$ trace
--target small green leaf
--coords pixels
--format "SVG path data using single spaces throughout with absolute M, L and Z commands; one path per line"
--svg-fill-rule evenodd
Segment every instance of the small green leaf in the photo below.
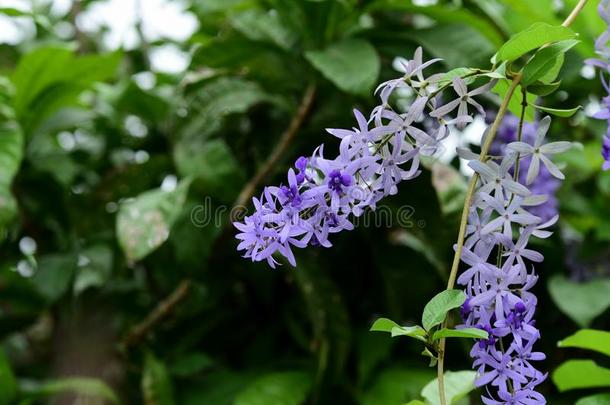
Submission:
M 555 26 L 545 23 L 539 22 L 534 24 L 525 30 L 513 35 L 499 50 L 492 60 L 493 62 L 510 61 L 514 60 L 537 48 L 550 43 L 577 38 L 576 34 L 569 28 L 561 26 Z
M 44 397 L 53 396 L 64 393 L 74 393 L 80 396 L 94 397 L 104 399 L 114 404 L 118 404 L 119 402 L 117 397 L 113 390 L 105 383 L 99 379 L 83 377 L 68 377 L 46 382 L 40 385 L 21 387 L 21 390 L 26 398 L 32 399 Z
M 146 192 L 133 199 L 122 204 L 118 213 L 116 226 L 119 243 L 127 259 L 131 262 L 142 259 L 166 241 L 169 236 L 171 226 L 174 224 L 186 199 L 191 180 L 187 178 L 179 183 L 174 191 L 166 191 L 157 189 Z
M 601 394 L 598 394 L 586 397 L 579 400 L 574 404 L 577 405 L 610 405 L 610 393 L 605 393 Z
M 448 371 L 444 373 L 445 395 L 448 404 L 454 404 L 474 389 L 474 383 L 476 376 L 476 372 L 472 371 L 458 371 L 456 372 Z M 421 395 L 431 404 L 440 404 L 438 385 L 437 379 L 434 379 L 423 388 Z
M 557 387 L 561 392 L 569 390 L 586 388 L 605 387 L 610 386 L 610 370 L 599 366 L 593 360 L 569 360 L 558 367 L 555 371 L 552 376 L 553 381 Z
M 548 289 L 553 300 L 560 310 L 576 323 L 582 327 L 586 327 L 598 316 L 607 310 L 610 306 L 610 279 L 599 279 L 581 283 L 572 281 L 560 276 L 555 276 L 548 282 Z M 597 149 L 595 154 L 600 154 Z
M 378 318 L 373 324 L 369 330 L 371 331 L 375 331 L 391 333 L 393 328 L 398 327 L 400 327 L 400 325 L 393 321 L 387 318 Z
M 578 106 L 574 108 L 568 109 L 558 109 L 540 106 L 534 104 L 533 107 L 539 110 L 556 116 L 563 117 L 570 117 L 574 115 L 578 110 L 582 108 L 581 106 Z
M 484 330 L 477 328 L 451 329 L 443 328 L 443 329 L 436 331 L 433 336 L 433 341 L 443 338 L 455 337 L 456 338 L 464 338 L 487 339 L 489 334 Z
M 444 320 L 448 311 L 452 309 L 460 307 L 466 299 L 466 296 L 462 290 L 445 290 L 434 297 L 427 303 L 423 311 L 422 320 L 423 327 L 428 331 L 435 326 L 441 324 Z
M 590 329 L 583 329 L 568 337 L 563 340 L 558 342 L 558 347 L 573 347 L 595 351 L 606 355 L 610 357 L 610 332 Z
M 299 405 L 303 403 L 311 387 L 313 381 L 312 377 L 309 373 L 300 371 L 288 371 L 284 372 L 276 372 L 264 375 L 256 379 L 237 396 L 234 402 L 235 405 Z
M 419 400 L 413 400 L 409 402 L 404 405 L 426 405 L 425 403 Z
M 541 49 L 530 59 L 523 69 L 523 77 L 522 82 L 525 87 L 546 75 L 552 69 L 556 69 L 557 63 L 557 59 L 581 41 L 575 40 L 565 40 Z M 560 63 L 559 68 L 561 67 L 562 63 Z M 562 57 L 560 62 L 563 62 Z
M 77 259 L 75 255 L 69 254 L 53 254 L 42 256 L 39 261 L 38 268 L 32 278 L 33 283 L 41 295 L 46 298 L 49 302 L 54 302 L 64 295 L 68 291 L 74 276 L 77 266 Z
M 349 39 L 334 44 L 323 50 L 317 51 L 310 51 L 305 54 L 307 60 L 329 80 L 342 90 L 349 93 L 361 95 L 369 95 L 377 80 L 380 68 L 380 61 L 375 49 L 369 42 L 358 39 Z
M 512 114 L 518 117 L 521 113 L 523 96 L 521 91 L 517 90 L 513 95 L 510 100 L 509 105 L 509 109 Z M 525 110 L 525 119 L 529 122 L 533 122 L 535 118 L 535 110 L 532 105 L 533 105 L 537 97 L 531 93 L 526 95 L 527 106 Z M 509 87 L 509 81 L 505 80 L 499 80 L 496 85 L 492 90 L 493 93 L 498 94 L 501 98 L 505 97 Z
M 561 81 L 546 84 L 538 81 L 529 85 L 527 88 L 528 93 L 533 94 L 539 96 L 545 96 L 550 94 L 557 90 L 561 86 Z
M 427 334 L 425 330 L 419 325 L 414 325 L 416 326 L 406 327 L 400 326 L 392 328 L 391 333 L 391 337 L 402 336 L 406 336 L 414 338 L 425 342 Z

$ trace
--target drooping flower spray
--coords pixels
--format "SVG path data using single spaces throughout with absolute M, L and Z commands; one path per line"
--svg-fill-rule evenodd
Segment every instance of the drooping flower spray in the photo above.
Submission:
M 602 140 L 602 149 L 601 153 L 604 160 L 603 166 L 603 170 L 610 170 L 610 49 L 608 44 L 610 40 L 610 0 L 600 0 L 598 7 L 598 11 L 600 16 L 609 27 L 599 36 L 595 42 L 595 48 L 598 58 L 585 60 L 586 64 L 599 68 L 600 79 L 603 87 L 607 94 L 602 100 L 603 108 L 599 111 L 593 117 L 599 119 L 603 119 L 608 121 L 608 129 Z

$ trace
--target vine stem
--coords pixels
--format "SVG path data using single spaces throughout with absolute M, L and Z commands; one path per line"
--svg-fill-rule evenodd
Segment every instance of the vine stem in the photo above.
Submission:
M 457 245 L 447 286 L 447 290 L 454 289 L 456 278 L 464 242 L 469 213 L 469 208 L 472 202 L 479 176 L 476 172 L 470 180 L 466 196 L 460 224 Z M 481 150 L 479 161 L 485 161 L 494 138 L 508 108 L 511 99 L 522 78 L 522 73 L 516 73 L 501 104 L 495 119 L 491 126 Z M 445 340 L 443 337 L 439 343 L 437 370 L 437 375 L 439 390 L 439 397 L 441 405 L 448 405 L 445 397 L 444 376 L 444 362 Z
M 470 180 L 462 213 L 458 237 L 457 246 L 452 265 L 447 285 L 447 290 L 453 289 L 455 285 L 459 265 L 464 244 L 465 235 L 470 208 L 479 177 L 476 172 Z M 489 150 L 508 107 L 511 99 L 522 78 L 522 72 L 513 75 L 513 79 L 503 100 L 497 115 L 489 131 L 482 147 L 479 159 L 482 161 L 486 161 Z M 440 405 L 447 405 L 444 382 L 444 364 L 446 340 L 443 337 L 439 342 L 437 369 L 437 376 L 439 392 Z M 565 27 L 570 26 L 584 7 L 588 0 L 580 0 L 568 16 L 561 25 Z M 444 320 L 442 327 L 446 327 L 447 319 Z

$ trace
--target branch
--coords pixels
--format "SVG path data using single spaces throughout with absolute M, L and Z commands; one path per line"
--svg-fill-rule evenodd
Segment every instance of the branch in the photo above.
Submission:
M 181 281 L 171 294 L 157 305 L 146 317 L 145 319 L 130 329 L 123 341 L 123 345 L 128 348 L 137 344 L 142 340 L 160 323 L 171 314 L 176 307 L 188 296 L 191 288 L 191 281 L 186 279 Z
M 281 136 L 278 143 L 267 160 L 254 176 L 242 189 L 233 207 L 244 207 L 252 197 L 258 187 L 273 171 L 294 139 L 304 122 L 313 104 L 315 93 L 315 85 L 310 84 L 306 89 L 296 113 L 293 117 L 289 125 Z

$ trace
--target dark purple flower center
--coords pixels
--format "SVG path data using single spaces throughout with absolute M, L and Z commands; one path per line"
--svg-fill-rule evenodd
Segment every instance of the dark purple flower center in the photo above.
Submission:
M 352 182 L 352 177 L 347 174 L 342 174 L 340 170 L 334 170 L 329 173 L 328 178 L 329 178 L 328 183 L 328 187 L 339 194 L 343 192 L 343 187 L 351 186 Z
M 283 195 L 286 199 L 286 202 L 291 204 L 294 208 L 298 206 L 302 203 L 302 199 L 296 186 L 286 187 L 288 186 L 281 186 L 280 188 Z

